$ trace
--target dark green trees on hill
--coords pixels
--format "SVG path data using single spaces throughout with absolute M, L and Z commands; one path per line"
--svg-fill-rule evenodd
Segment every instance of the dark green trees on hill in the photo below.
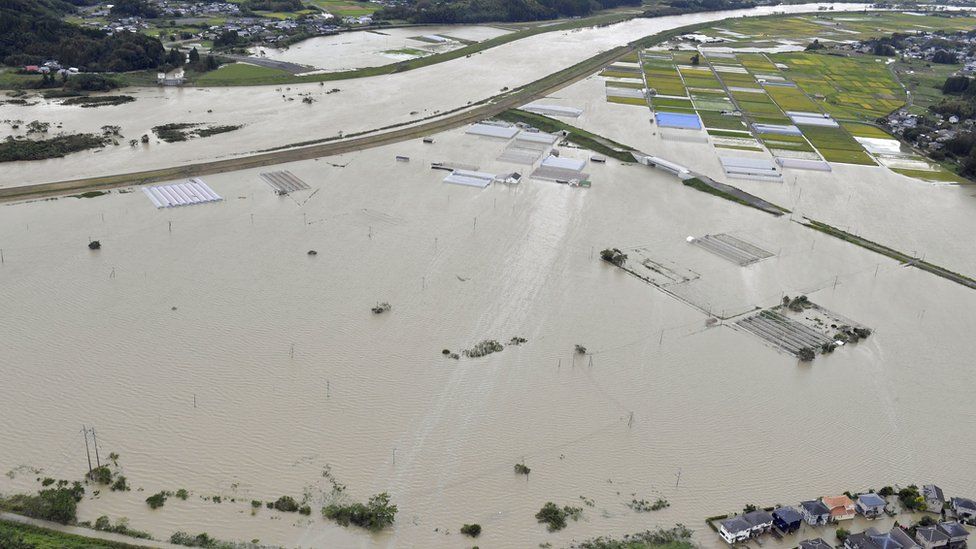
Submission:
M 89 71 L 111 71 L 116 72 L 147 69 L 159 66 L 164 54 L 162 45 L 157 39 L 134 33 L 120 33 L 110 36 L 99 30 L 83 28 L 63 21 L 61 16 L 73 9 L 70 4 L 59 0 L 0 0 L 0 61 L 11 66 L 35 64 L 51 59 L 59 60 L 63 65 L 76 67 Z

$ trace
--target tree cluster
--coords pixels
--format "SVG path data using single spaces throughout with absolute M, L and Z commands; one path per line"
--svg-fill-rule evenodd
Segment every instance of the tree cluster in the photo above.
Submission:
M 0 57 L 6 65 L 37 64 L 49 59 L 59 60 L 64 66 L 76 67 L 89 71 L 108 71 L 117 72 L 150 69 L 159 66 L 164 53 L 162 45 L 158 39 L 135 33 L 122 32 L 111 35 L 99 30 L 85 28 L 65 22 L 60 18 L 67 12 L 63 2 L 52 0 L 3 0 L 0 4 Z

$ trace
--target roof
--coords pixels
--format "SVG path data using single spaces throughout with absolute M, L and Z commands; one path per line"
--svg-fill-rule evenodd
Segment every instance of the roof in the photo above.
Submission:
M 781 507 L 776 509 L 772 512 L 772 516 L 781 520 L 787 523 L 793 523 L 802 520 L 802 514 L 793 507 Z
M 919 527 L 916 531 L 916 538 L 926 542 L 940 542 L 948 540 L 948 536 L 944 533 L 940 531 L 934 526 L 928 527 Z
M 810 501 L 801 502 L 801 505 L 807 513 L 814 515 L 824 515 L 830 513 L 830 509 L 820 501 L 814 500 Z
M 952 522 L 944 522 L 937 525 L 937 529 L 951 538 L 962 537 L 969 537 L 969 532 L 959 523 L 954 521 Z
M 858 496 L 858 503 L 864 506 L 872 507 L 879 506 L 883 507 L 886 505 L 886 501 L 881 497 L 874 493 L 866 493 Z
M 888 533 L 881 533 L 872 527 L 865 532 L 877 546 L 883 549 L 902 549 L 903 545 Z
M 773 518 L 769 513 L 763 510 L 756 510 L 745 514 L 741 516 L 753 526 L 755 526 L 772 523 Z
M 738 516 L 726 520 L 721 523 L 723 529 L 728 532 L 734 534 L 751 530 L 753 525 L 742 517 Z
M 821 538 L 814 538 L 816 539 L 804 540 L 799 543 L 800 549 L 834 549 L 832 545 L 831 545 Z
M 976 501 L 967 498 L 955 497 L 951 500 L 954 507 L 961 507 L 967 509 L 976 511 Z
M 844 495 L 838 496 L 828 496 L 821 498 L 822 502 L 832 511 L 837 508 L 842 507 L 853 507 L 854 503 L 848 496 Z
M 943 491 L 938 486 L 933 484 L 924 485 L 922 489 L 922 494 L 926 500 L 938 500 L 944 502 L 945 500 Z
M 867 531 L 849 535 L 845 541 L 845 547 L 851 547 L 859 549 L 881 549 L 881 546 L 869 535 L 870 529 Z M 887 548 L 891 549 L 895 548 Z

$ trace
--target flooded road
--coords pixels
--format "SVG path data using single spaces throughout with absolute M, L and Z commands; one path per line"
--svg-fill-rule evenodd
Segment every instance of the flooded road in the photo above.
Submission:
M 438 135 L 433 146 L 415 142 L 283 166 L 318 190 L 276 197 L 255 170 L 205 177 L 224 202 L 157 211 L 139 190 L 87 199 L 69 198 L 0 206 L 0 303 L 0 379 L 0 470 L 0 491 L 34 490 L 37 476 L 79 478 L 86 466 L 81 424 L 96 425 L 103 454 L 114 450 L 134 491 L 85 498 L 80 519 L 128 516 L 133 526 L 165 539 L 176 530 L 301 547 L 459 547 L 471 542 L 456 532 L 464 522 L 483 525 L 479 546 L 520 548 L 683 523 L 697 529 L 696 540 L 707 548 L 722 546 L 703 519 L 754 503 L 771 505 L 886 484 L 937 483 L 950 495 L 974 495 L 976 484 L 964 457 L 976 449 L 964 426 L 972 425 L 974 292 L 798 225 L 679 185 L 669 176 L 636 165 L 589 164 L 594 187 L 583 190 L 537 180 L 482 190 L 445 184 L 428 162 L 454 160 L 494 173 L 513 168 L 496 160 L 505 144 L 455 131 Z M 872 337 L 805 365 L 728 326 L 705 328 L 705 314 L 598 260 L 601 248 L 643 246 L 702 277 L 672 289 L 697 305 L 768 306 L 797 293 L 874 329 Z M 387 490 L 400 509 L 394 529 L 375 535 L 335 525 L 317 514 L 329 486 L 325 468 L 357 501 Z M 686 236 L 730 232 L 776 252 L 776 256 L 742 268 L 685 241 Z M 583 519 L 551 535 L 532 517 L 546 501 L 584 507 Z M 314 506 L 311 518 L 261 509 L 252 516 L 249 502 L 305 493 Z M 440 351 L 465 349 L 488 337 L 505 342 L 516 335 L 529 342 L 480 359 L 447 360 Z M 153 492 L 189 489 L 192 496 L 152 512 L 143 501 Z M 666 510 L 643 514 L 626 507 L 632 499 L 669 499 Z M 513 474 L 512 466 L 521 460 L 533 470 L 527 479 Z M 386 300 L 391 312 L 374 316 L 369 308 Z M 101 240 L 102 250 L 89 251 L 88 238 Z M 589 356 L 574 355 L 575 344 L 586 345 Z M 586 152 L 565 149 L 565 156 L 586 158 Z M 201 498 L 222 495 L 220 505 Z

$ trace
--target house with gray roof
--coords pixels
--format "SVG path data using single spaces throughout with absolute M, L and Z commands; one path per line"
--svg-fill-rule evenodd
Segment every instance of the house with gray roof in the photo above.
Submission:
M 898 526 L 894 526 L 888 534 L 901 545 L 903 549 L 921 549 L 921 546 L 910 536 L 906 530 Z
M 938 524 L 936 528 L 948 537 L 948 547 L 951 549 L 960 549 L 965 547 L 969 533 L 960 523 L 954 521 L 952 522 L 943 522 Z
M 814 539 L 804 540 L 799 543 L 799 549 L 834 549 L 834 547 L 830 544 L 821 538 L 816 538 Z
M 883 514 L 887 501 L 876 493 L 866 493 L 858 496 L 855 505 L 856 511 L 867 518 L 875 518 Z
M 800 503 L 804 521 L 811 526 L 826 525 L 830 520 L 830 509 L 819 500 L 805 501 Z
M 951 506 L 960 520 L 972 521 L 976 520 L 976 501 L 966 498 L 961 498 L 955 497 L 950 499 Z
M 935 526 L 917 527 L 915 538 L 923 549 L 937 549 L 946 547 L 949 539 L 947 535 L 942 532 Z
M 741 516 L 737 516 L 725 520 L 721 522 L 718 534 L 730 545 L 748 540 L 752 535 L 752 524 Z
M 925 501 L 927 511 L 935 513 L 941 513 L 946 503 L 943 491 L 937 485 L 929 484 L 922 487 L 921 493 Z

